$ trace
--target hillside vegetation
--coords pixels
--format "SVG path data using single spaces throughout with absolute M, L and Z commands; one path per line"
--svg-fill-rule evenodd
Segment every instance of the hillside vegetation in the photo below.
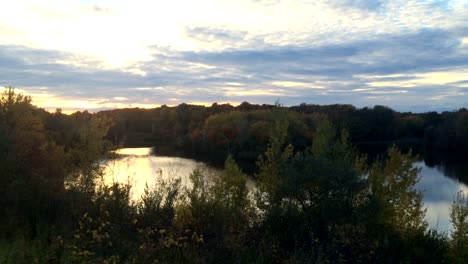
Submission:
M 463 109 L 457 112 L 416 114 L 395 112 L 385 107 L 357 109 L 351 106 L 317 106 L 305 105 L 287 108 L 278 104 L 258 106 L 245 103 L 237 107 L 218 105 L 207 107 L 183 105 L 153 109 L 130 109 L 107 111 L 94 114 L 82 111 L 67 116 L 58 111 L 51 114 L 32 105 L 30 97 L 18 94 L 8 87 L 0 97 L 0 203 L 0 263 L 468 263 L 468 200 L 461 192 L 454 202 L 451 213 L 454 230 L 450 236 L 428 229 L 422 204 L 422 194 L 413 188 L 420 176 L 411 152 L 404 154 L 395 146 L 389 148 L 385 158 L 370 161 L 356 150 L 352 143 L 403 140 L 410 140 L 431 148 L 465 150 L 468 143 L 468 112 Z M 212 181 L 208 171 L 199 168 L 191 173 L 191 187 L 182 187 L 179 179 L 158 183 L 156 189 L 147 189 L 139 201 L 130 200 L 131 186 L 118 184 L 104 185 L 101 160 L 113 156 L 111 151 L 135 135 L 136 143 L 160 145 L 170 151 L 199 155 L 211 160 L 224 159 L 224 167 Z M 238 163 L 250 163 L 252 174 L 246 176 Z M 247 188 L 247 177 L 254 180 L 256 188 Z

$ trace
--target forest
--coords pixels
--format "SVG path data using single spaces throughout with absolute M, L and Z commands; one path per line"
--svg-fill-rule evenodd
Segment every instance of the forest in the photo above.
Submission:
M 414 188 L 421 176 L 419 169 L 413 166 L 417 154 L 433 151 L 466 154 L 468 150 L 468 110 L 462 109 L 453 112 L 401 113 L 384 106 L 359 108 L 349 105 L 302 105 L 286 107 L 277 102 L 271 105 L 256 105 L 245 102 L 236 107 L 226 104 L 214 104 L 209 107 L 182 104 L 173 107 L 165 106 L 153 109 L 118 109 L 91 113 L 86 111 L 65 115 L 58 108 L 53 114 L 35 106 L 31 97 L 16 93 L 13 88 L 6 88 L 0 96 L 0 240 L 0 263 L 468 263 L 468 197 L 460 192 L 451 207 L 452 233 L 448 234 L 431 229 L 424 219 L 423 194 Z M 154 189 L 147 188 L 138 202 L 130 198 L 131 185 L 121 184 L 104 185 L 102 160 L 114 158 L 114 150 L 123 146 L 154 146 L 155 152 L 191 157 L 214 164 L 222 169 L 216 172 L 199 167 L 190 174 L 190 187 L 181 185 L 180 179 L 159 182 Z M 255 182 L 256 189 L 248 188 L 247 180 Z M 375 148 L 387 150 L 378 155 L 373 152 Z
M 97 113 L 112 117 L 114 123 L 107 137 L 114 144 L 126 146 L 156 146 L 155 151 L 160 154 L 191 157 L 222 167 L 227 156 L 231 155 L 243 170 L 249 173 L 258 173 L 258 168 L 255 163 L 259 156 L 265 152 L 273 130 L 270 129 L 275 117 L 272 111 L 275 105 L 256 105 L 245 102 L 236 107 L 226 104 L 219 105 L 215 103 L 210 107 L 182 104 L 172 107 L 164 106 L 153 109 L 118 109 Z M 370 159 L 381 153 L 394 144 L 406 152 L 411 149 L 429 164 L 438 164 L 445 159 L 449 161 L 458 160 L 468 152 L 468 110 L 463 108 L 453 112 L 401 113 L 384 106 L 357 108 L 351 105 L 302 105 L 282 108 L 287 112 L 288 129 L 287 140 L 295 149 L 303 150 L 312 144 L 318 120 L 325 118 L 331 123 L 336 131 L 347 131 L 350 141 L 360 152 L 368 154 Z M 468 176 L 460 175 L 464 182 L 468 183 Z M 59 120 L 60 114 L 53 117 Z

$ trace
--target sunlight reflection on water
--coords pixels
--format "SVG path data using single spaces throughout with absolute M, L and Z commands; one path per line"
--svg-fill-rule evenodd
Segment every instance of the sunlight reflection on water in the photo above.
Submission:
M 120 156 L 116 159 L 107 161 L 105 171 L 105 184 L 111 184 L 112 182 L 129 183 L 132 187 L 132 196 L 134 200 L 138 200 L 143 193 L 146 185 L 153 187 L 160 180 L 168 180 L 180 178 L 183 186 L 190 186 L 189 174 L 198 166 L 209 168 L 203 163 L 190 159 L 175 157 L 153 156 L 151 148 L 124 148 L 115 152 Z M 468 194 L 468 186 L 449 177 L 445 177 L 441 171 L 427 166 L 422 162 L 418 162 L 414 165 L 421 168 L 421 178 L 415 188 L 422 191 L 424 195 L 424 206 L 427 208 L 426 217 L 429 227 L 437 229 L 438 231 L 450 233 L 452 227 L 450 221 L 450 209 L 454 199 L 459 191 L 461 190 Z M 254 185 L 252 181 L 249 181 L 250 189 Z
M 190 182 L 189 177 L 192 171 L 199 166 L 206 167 L 204 163 L 190 159 L 175 157 L 163 157 L 151 155 L 151 148 L 127 148 L 116 151 L 120 156 L 115 159 L 107 161 L 105 165 L 105 183 L 110 184 L 114 182 L 125 183 L 129 183 L 132 187 L 132 196 L 134 200 L 138 200 L 144 192 L 145 186 L 154 187 L 155 184 L 161 180 L 168 181 L 180 178 L 182 186 L 190 186 Z

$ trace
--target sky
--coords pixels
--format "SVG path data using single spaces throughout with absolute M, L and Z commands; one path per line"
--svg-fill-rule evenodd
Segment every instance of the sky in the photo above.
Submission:
M 411 111 L 415 112 L 453 110 L 468 106 L 468 1 L 448 0 L 354 0 L 185 0 L 158 1 L 86 0 L 0 0 L 0 86 L 12 86 L 19 92 L 32 95 L 34 104 L 51 111 L 60 108 L 65 112 L 81 110 L 96 111 L 115 108 L 138 107 L 150 108 L 162 105 L 229 103 L 236 105 L 242 102 L 274 104 L 277 99 L 284 105 L 311 104 L 352 104 L 358 107 L 385 105 L 399 111 Z

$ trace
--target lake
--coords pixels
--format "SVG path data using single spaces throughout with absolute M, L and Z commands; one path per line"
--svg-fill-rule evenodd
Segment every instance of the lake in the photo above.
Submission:
M 151 148 L 123 148 L 115 152 L 119 155 L 116 159 L 107 162 L 105 179 L 107 183 L 115 182 L 130 183 L 132 187 L 132 196 L 135 200 L 140 198 L 146 185 L 152 186 L 159 180 L 168 180 L 176 178 L 180 178 L 184 187 L 190 184 L 189 175 L 197 166 L 206 166 L 204 163 L 189 159 L 177 157 L 154 156 Z M 425 161 L 421 161 L 414 164 L 421 169 L 421 179 L 416 186 L 417 189 L 422 191 L 424 195 L 424 204 L 427 209 L 426 218 L 429 226 L 443 232 L 450 232 L 451 228 L 450 217 L 450 208 L 455 197 L 459 191 L 463 191 L 468 194 L 468 186 L 457 179 L 445 165 L 427 165 Z
M 468 186 L 455 178 L 447 176 L 443 172 L 443 168 L 439 166 L 429 167 L 425 162 L 421 161 L 414 164 L 421 169 L 421 180 L 417 183 L 416 188 L 422 191 L 424 195 L 424 203 L 427 209 L 426 216 L 429 226 L 435 228 L 440 231 L 445 231 L 449 232 L 451 230 L 450 215 L 450 209 L 454 199 L 459 191 L 462 191 L 466 194 L 468 194 Z
M 113 182 L 128 183 L 132 186 L 131 193 L 133 199 L 138 200 L 144 192 L 146 185 L 150 187 L 162 180 L 169 181 L 180 177 L 182 186 L 190 185 L 190 181 L 189 176 L 192 171 L 199 166 L 208 167 L 203 163 L 191 159 L 175 157 L 157 156 L 153 155 L 151 148 L 124 148 L 116 151 L 117 159 L 107 160 L 105 168 L 105 183 L 109 184 Z

